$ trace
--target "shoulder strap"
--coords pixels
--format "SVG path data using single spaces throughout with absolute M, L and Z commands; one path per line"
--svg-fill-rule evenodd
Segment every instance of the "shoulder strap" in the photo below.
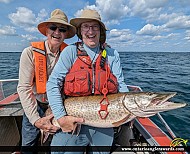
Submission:
M 62 50 L 67 46 L 69 46 L 67 44 L 63 42 L 60 47 L 60 51 L 64 51 Z
M 75 43 L 77 47 L 77 56 L 88 56 L 88 55 L 83 46 L 82 42 L 77 42 Z
M 36 87 L 37 93 L 42 94 L 44 94 L 46 91 L 47 74 L 47 67 L 46 58 L 45 43 L 43 42 L 33 42 L 31 43 L 32 47 L 32 48 L 34 52 L 35 69 L 35 73 Z
M 104 68 L 107 56 L 107 53 L 105 49 L 104 49 L 101 54 L 100 66 L 102 69 L 106 69 Z
M 33 51 L 40 53 L 44 55 L 45 55 L 45 43 L 43 42 L 31 42 L 32 47 Z

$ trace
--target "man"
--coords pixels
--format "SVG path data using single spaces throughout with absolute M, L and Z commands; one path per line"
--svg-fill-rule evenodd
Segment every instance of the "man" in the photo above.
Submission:
M 64 108 L 64 105 L 62 101 L 62 92 L 67 96 L 82 96 L 96 94 L 106 94 L 106 90 L 108 93 L 127 92 L 128 90 L 126 84 L 124 83 L 124 79 L 121 66 L 120 65 L 120 60 L 119 55 L 117 51 L 111 48 L 107 47 L 105 48 L 104 46 L 106 38 L 106 28 L 104 24 L 101 20 L 100 16 L 97 11 L 87 9 L 82 12 L 81 16 L 77 18 L 71 19 L 70 23 L 77 28 L 77 35 L 82 41 L 81 43 L 77 43 L 66 47 L 61 54 L 59 59 L 48 81 L 47 86 L 47 94 L 50 106 L 54 115 L 58 122 L 60 126 L 62 131 L 58 131 L 53 137 L 51 145 L 54 146 L 84 146 L 88 145 L 93 146 L 111 146 L 113 141 L 113 137 L 114 133 L 113 128 L 97 128 L 89 126 L 83 125 L 82 124 L 79 136 L 75 135 L 72 136 L 71 132 L 75 129 L 76 122 L 81 123 L 85 119 L 69 116 L 68 116 Z M 103 118 L 107 118 L 102 115 L 100 114 Z M 110 153 L 108 152 L 101 152 L 104 153 Z
M 54 134 L 58 128 L 52 125 L 50 121 L 54 115 L 46 116 L 48 117 L 43 117 L 44 113 L 47 108 L 48 103 L 46 93 L 46 83 L 48 78 L 51 73 L 53 68 L 56 63 L 63 48 L 67 46 L 63 41 L 66 39 L 73 37 L 76 33 L 76 28 L 68 23 L 68 19 L 64 12 L 58 9 L 52 11 L 51 16 L 48 20 L 43 22 L 38 25 L 38 29 L 41 33 L 47 37 L 47 40 L 43 42 L 32 42 L 31 45 L 23 50 L 20 60 L 19 77 L 19 81 L 17 89 L 24 111 L 22 127 L 22 146 L 32 146 L 37 145 L 40 129 L 51 134 Z

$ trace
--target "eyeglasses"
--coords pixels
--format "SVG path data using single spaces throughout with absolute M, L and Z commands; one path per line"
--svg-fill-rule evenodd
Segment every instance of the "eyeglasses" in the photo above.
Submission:
M 98 25 L 91 25 L 93 26 L 86 25 L 82 25 L 81 28 L 82 31 L 86 32 L 90 30 L 90 26 L 91 27 L 93 31 L 99 31 L 100 30 L 100 26 Z
M 48 28 L 53 31 L 56 31 L 57 27 L 59 31 L 59 32 L 64 33 L 67 31 L 67 28 L 63 27 L 58 27 L 55 25 L 50 25 Z

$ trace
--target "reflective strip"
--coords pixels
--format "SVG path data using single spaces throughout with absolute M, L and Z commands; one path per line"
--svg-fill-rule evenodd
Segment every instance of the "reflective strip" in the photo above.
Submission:
M 33 51 L 35 51 L 44 55 L 46 54 L 44 50 L 41 50 L 37 48 L 33 47 Z

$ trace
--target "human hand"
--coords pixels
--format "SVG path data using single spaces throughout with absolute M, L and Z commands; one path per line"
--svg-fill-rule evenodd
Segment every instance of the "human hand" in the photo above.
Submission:
M 37 120 L 34 124 L 34 126 L 35 126 L 40 129 L 44 131 L 45 132 L 49 133 L 50 134 L 55 134 L 57 131 L 58 130 L 61 128 L 54 126 L 51 122 L 54 116 L 52 115 L 54 114 L 50 114 L 50 115 L 43 117 Z
M 84 119 L 83 118 L 79 118 L 71 116 L 64 116 L 60 118 L 56 121 L 59 123 L 60 127 L 61 128 L 63 132 L 70 132 L 75 131 L 76 127 L 76 124 L 79 123 L 83 123 L 84 121 Z

